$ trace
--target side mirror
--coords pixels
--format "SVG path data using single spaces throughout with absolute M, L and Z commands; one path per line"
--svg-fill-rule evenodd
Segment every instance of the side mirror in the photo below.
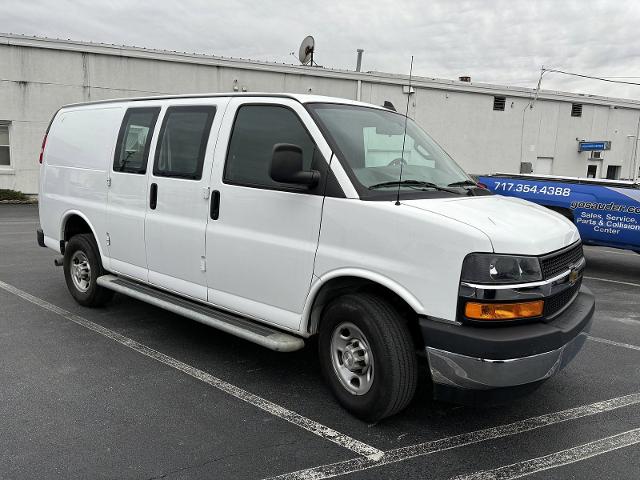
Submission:
M 308 171 L 303 171 L 303 156 L 302 149 L 297 145 L 281 143 L 274 145 L 270 169 L 270 176 L 275 182 L 305 185 L 311 188 L 318 184 L 320 177 L 320 173 L 314 170 Z

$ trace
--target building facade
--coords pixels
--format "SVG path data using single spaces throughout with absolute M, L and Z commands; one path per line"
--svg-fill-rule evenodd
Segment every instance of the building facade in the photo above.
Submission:
M 38 158 L 43 135 L 52 116 L 62 105 L 103 99 L 173 94 L 240 91 L 309 93 L 354 99 L 380 105 L 389 100 L 403 113 L 409 96 L 409 114 L 438 141 L 465 170 L 471 173 L 520 172 L 530 166 L 534 173 L 605 178 L 635 178 L 638 174 L 638 131 L 640 127 L 640 101 L 541 90 L 534 103 L 532 89 L 417 77 L 413 79 L 410 95 L 407 76 L 375 72 L 356 72 L 118 46 L 0 34 L 0 189 L 8 188 L 37 194 L 39 169 Z M 579 141 L 608 142 L 602 151 L 579 151 Z

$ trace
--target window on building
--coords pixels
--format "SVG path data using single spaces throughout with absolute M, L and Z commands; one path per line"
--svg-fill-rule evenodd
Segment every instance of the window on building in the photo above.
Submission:
M 493 109 L 495 111 L 504 111 L 505 109 L 506 101 L 506 97 L 502 96 L 494 96 Z
M 125 114 L 118 139 L 115 158 L 113 167 L 114 171 L 143 174 L 146 172 L 146 168 L 150 145 L 153 132 L 160 109 L 161 108 L 141 108 L 129 109 Z
M 0 123 L 0 166 L 11 166 L 10 157 L 10 150 L 9 129 L 9 125 L 5 123 Z
M 620 174 L 621 166 L 617 165 L 610 165 L 607 167 L 607 171 L 606 178 L 616 180 L 620 178 Z
M 241 107 L 238 111 L 229 145 L 224 176 L 224 180 L 230 183 L 253 186 L 259 186 L 271 188 L 280 187 L 291 189 L 295 187 L 278 183 L 271 179 L 270 170 L 273 148 L 275 144 L 282 143 L 294 144 L 302 147 L 303 157 L 303 170 L 310 170 L 315 150 L 314 142 L 296 114 L 290 109 L 279 106 L 255 105 L 247 105 Z
M 184 178 L 197 180 L 201 179 L 205 152 L 216 108 L 212 106 L 190 106 L 188 107 L 169 107 L 164 118 L 155 154 L 154 175 L 161 176 Z
M 582 115 L 582 109 L 583 105 L 578 103 L 572 103 L 571 112 L 571 116 L 574 117 L 581 117 Z
M 587 170 L 587 178 L 597 178 L 597 165 L 588 165 Z

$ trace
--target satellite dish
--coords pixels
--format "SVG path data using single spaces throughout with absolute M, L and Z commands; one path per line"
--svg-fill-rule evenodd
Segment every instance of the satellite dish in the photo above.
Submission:
M 302 65 L 306 65 L 310 63 L 313 67 L 313 55 L 315 46 L 315 42 L 313 36 L 307 36 L 302 42 L 299 49 L 299 53 L 298 58 Z

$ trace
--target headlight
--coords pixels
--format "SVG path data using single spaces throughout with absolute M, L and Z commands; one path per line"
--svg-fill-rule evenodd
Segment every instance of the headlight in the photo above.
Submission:
M 539 261 L 537 257 L 522 257 L 506 255 L 475 253 L 467 256 L 464 260 L 462 270 L 462 281 L 473 283 L 499 284 L 524 283 L 538 281 L 543 279 Z

